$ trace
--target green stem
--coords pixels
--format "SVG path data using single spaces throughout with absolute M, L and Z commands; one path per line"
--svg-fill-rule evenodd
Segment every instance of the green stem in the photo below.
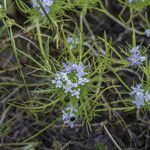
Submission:
M 6 0 L 4 0 L 4 6 L 5 12 L 7 8 L 7 4 Z
M 32 136 L 22 142 L 27 142 L 33 139 L 41 134 L 45 131 L 47 130 L 54 125 L 57 121 L 58 120 L 60 119 L 58 117 L 57 119 L 52 122 L 52 123 L 41 130 Z
M 7 26 L 7 25 L 4 19 L 3 20 L 4 25 L 7 27 L 8 37 L 9 35 L 10 39 L 12 46 L 13 50 L 17 63 L 19 70 L 19 72 L 22 78 L 25 85 L 26 90 L 29 98 L 31 101 L 31 96 L 29 90 L 27 86 L 27 84 L 22 71 L 20 63 L 18 56 L 17 50 L 14 38 L 11 26 Z
M 31 145 L 38 145 L 40 143 L 36 142 L 30 142 L 26 143 L 4 143 L 0 144 L 0 147 L 5 146 L 18 146 Z
M 46 56 L 46 54 L 44 50 L 42 40 L 40 26 L 38 20 L 36 20 L 36 24 L 38 36 L 39 46 L 40 46 L 40 50 L 45 62 L 45 67 L 46 65 L 47 69 L 51 70 L 51 67 L 49 63 L 49 56 Z
M 135 108 L 135 106 L 131 106 L 129 107 L 122 107 L 116 108 L 112 108 L 106 109 L 108 108 L 96 110 L 94 111 L 98 112 L 109 111 L 110 110 L 115 111 L 124 110 L 125 111 L 129 109 L 130 110 L 134 110 Z

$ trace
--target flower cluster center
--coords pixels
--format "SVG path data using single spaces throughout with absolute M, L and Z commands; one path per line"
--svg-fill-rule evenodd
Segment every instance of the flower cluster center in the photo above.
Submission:
M 83 64 L 82 63 L 82 62 L 77 63 L 73 63 L 69 61 L 68 63 L 63 63 L 63 65 L 64 69 L 63 69 L 59 72 L 55 74 L 55 78 L 53 81 L 52 79 L 52 83 L 56 85 L 57 88 L 61 88 L 63 89 L 65 93 L 71 93 L 71 96 L 76 96 L 74 97 L 79 98 L 80 92 L 81 91 L 80 87 L 84 85 L 88 82 L 90 81 L 88 79 L 84 77 L 84 76 L 88 73 L 84 72 L 84 68 L 85 68 Z

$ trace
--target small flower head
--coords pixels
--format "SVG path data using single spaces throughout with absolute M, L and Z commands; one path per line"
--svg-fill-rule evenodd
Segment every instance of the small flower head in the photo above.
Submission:
M 128 2 L 129 4 L 135 1 L 133 0 L 128 0 Z
M 140 54 L 140 46 L 139 45 L 135 47 L 130 50 L 129 50 L 131 54 L 137 53 Z
M 134 2 L 138 2 L 138 0 L 128 0 L 128 2 L 129 4 Z M 145 1 L 143 0 L 139 0 L 143 2 Z
M 133 104 L 136 104 L 137 108 L 141 108 L 140 107 L 145 105 L 144 100 L 145 102 L 144 95 L 142 92 L 138 92 L 135 96 L 135 101 L 134 99 Z
M 42 0 L 36 1 L 38 0 L 32 0 L 33 7 L 38 8 L 42 15 L 43 16 L 45 16 L 45 14 L 41 7 L 39 3 L 41 3 L 41 4 L 43 7 L 46 13 L 49 13 L 50 9 L 49 7 L 53 4 L 54 0 Z
M 62 118 L 62 119 L 64 122 L 64 124 L 66 124 L 70 126 L 70 128 L 73 128 L 77 117 L 76 113 L 77 111 L 75 107 L 72 107 L 74 106 L 70 104 L 69 106 L 65 108 L 62 112 L 63 113 Z
M 145 102 L 146 102 L 150 101 L 150 94 L 147 90 L 145 93 L 145 91 L 141 86 L 141 84 L 138 84 L 136 87 L 132 86 L 131 85 L 131 89 L 134 91 L 130 92 L 130 95 L 134 95 L 134 100 L 131 102 L 137 106 L 137 108 L 140 108 L 141 106 L 145 106 Z
M 78 99 L 80 95 L 81 90 L 80 87 L 81 86 L 85 85 L 85 84 L 90 81 L 84 76 L 87 74 L 84 70 L 85 66 L 80 61 L 77 65 L 77 63 L 73 63 L 69 61 L 68 63 L 63 63 L 64 70 L 63 68 L 60 72 L 56 73 L 55 78 L 52 82 L 57 88 L 61 88 L 63 89 L 65 93 L 70 93 L 71 95 L 72 96 L 77 98 Z
M 135 47 L 130 50 L 131 56 L 131 57 L 126 58 L 132 63 L 130 65 L 132 66 L 137 65 L 141 65 L 144 60 L 145 62 L 146 58 L 145 56 L 141 56 L 140 47 L 141 46 L 136 46 L 138 47 Z
M 145 35 L 148 37 L 150 37 L 150 29 L 146 29 L 145 31 Z
M 150 101 L 150 93 L 147 91 L 146 90 L 144 97 L 146 102 Z
M 134 91 L 130 92 L 130 96 L 131 95 L 135 94 L 139 92 L 144 92 L 144 89 L 142 89 L 141 84 L 138 84 L 136 87 L 132 86 L 131 85 L 131 89 Z
M 78 38 L 68 37 L 67 40 L 68 44 L 69 42 L 70 48 L 71 49 L 72 49 L 76 48 L 77 44 L 78 46 L 79 40 Z

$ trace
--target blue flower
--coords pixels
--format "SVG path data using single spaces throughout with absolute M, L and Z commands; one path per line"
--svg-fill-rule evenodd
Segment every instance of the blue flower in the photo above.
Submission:
M 135 53 L 136 54 L 133 54 L 131 58 L 129 58 L 127 59 L 131 61 L 131 66 L 134 66 L 136 64 L 137 65 L 141 65 L 144 60 L 145 62 L 146 58 L 147 57 L 141 56 L 139 55 Z
M 46 13 L 49 13 L 50 9 L 49 7 L 53 4 L 54 0 L 39 0 L 39 1 L 42 5 Z M 42 9 L 40 5 L 37 0 L 32 0 L 33 7 L 38 8 L 42 15 L 43 16 L 45 16 L 45 14 Z
M 77 118 L 76 112 L 77 112 L 76 108 L 72 106 L 74 105 L 71 104 L 65 108 L 62 112 L 63 113 L 62 118 L 62 119 L 64 122 L 64 124 L 66 124 L 70 126 L 70 128 L 73 128 L 76 120 Z
M 72 90 L 72 94 L 70 95 L 75 96 L 76 96 L 77 100 L 79 97 L 80 91 L 79 87 L 77 90 Z
M 135 47 L 130 50 L 131 56 L 131 57 L 126 58 L 132 63 L 129 65 L 134 66 L 136 64 L 137 65 L 141 65 L 144 60 L 145 62 L 146 58 L 145 56 L 141 56 L 140 47 L 141 46 L 136 46 L 138 47 Z
M 138 84 L 136 87 L 132 86 L 131 85 L 131 89 L 134 91 L 130 92 L 130 96 L 131 95 L 135 94 L 139 92 L 144 92 L 144 89 L 141 88 L 141 84 Z
M 144 97 L 146 102 L 149 101 L 150 101 L 150 94 L 147 90 Z
M 141 106 L 145 106 L 145 102 L 150 102 L 150 94 L 147 90 L 145 93 L 145 91 L 141 86 L 143 85 L 139 84 L 135 87 L 133 86 L 131 86 L 131 89 L 134 91 L 130 92 L 130 95 L 134 95 L 134 100 L 131 102 L 134 104 L 136 104 L 137 108 L 140 108 Z
M 57 82 L 56 80 L 56 87 L 61 88 L 63 84 L 62 81 L 58 80 Z
M 131 51 L 129 52 L 133 54 L 136 53 L 140 54 L 140 46 L 139 45 L 135 47 L 128 51 Z
M 128 3 L 130 3 L 134 2 L 134 0 L 128 0 Z
M 65 69 L 61 70 L 63 72 L 70 73 L 74 70 L 76 69 L 75 63 L 74 65 L 70 60 L 68 63 L 63 63 L 65 62 L 62 63 L 64 68 Z
M 88 82 L 90 81 L 86 78 L 78 77 L 78 83 L 79 85 L 83 85 Z
M 76 73 L 77 77 L 81 77 L 87 74 L 88 73 L 84 72 L 84 68 L 85 68 L 83 64 L 81 63 L 83 62 L 80 62 L 77 67 L 76 69 L 77 71 L 77 75 Z
M 134 2 L 138 2 L 138 0 L 128 0 L 128 2 L 129 4 Z M 144 2 L 144 0 L 140 0 L 143 2 Z
M 70 48 L 71 49 L 77 48 L 75 47 L 78 45 L 79 39 L 78 38 L 68 37 L 67 40 L 68 44 L 69 42 Z
M 137 2 L 137 0 L 128 0 L 128 2 L 129 4 L 135 2 Z
M 150 29 L 146 29 L 145 31 L 145 35 L 148 37 L 150 37 Z
M 145 102 L 145 98 L 143 93 L 142 92 L 138 92 L 137 94 L 136 92 L 135 99 L 133 102 L 133 104 L 136 104 L 137 108 L 141 108 L 140 107 L 145 105 L 144 100 Z

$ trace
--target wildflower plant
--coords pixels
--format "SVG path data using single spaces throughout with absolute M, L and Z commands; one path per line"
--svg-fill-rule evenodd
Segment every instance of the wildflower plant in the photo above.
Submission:
M 103 74 L 105 74 L 105 70 L 107 66 L 110 62 L 106 60 L 109 56 L 110 46 L 105 43 L 107 54 L 103 57 L 99 56 L 96 60 L 93 55 L 93 62 L 89 62 L 87 58 L 92 56 L 90 55 L 91 47 L 85 54 L 81 51 L 85 51 L 83 47 L 77 51 L 70 50 L 70 47 L 64 47 L 69 49 L 63 53 L 57 60 L 51 57 L 46 57 L 48 63 L 43 60 L 46 55 L 43 55 L 42 62 L 45 62 L 44 64 L 40 64 L 33 58 L 31 56 L 20 51 L 20 53 L 31 59 L 33 62 L 41 68 L 40 74 L 41 78 L 45 77 L 45 84 L 46 88 L 42 89 L 42 88 L 35 89 L 32 93 L 36 96 L 33 98 L 37 100 L 36 95 L 41 95 L 48 94 L 50 98 L 51 96 L 55 98 L 48 103 L 44 103 L 45 99 L 40 101 L 33 100 L 28 103 L 32 103 L 31 111 L 36 112 L 46 111 L 47 109 L 51 110 L 59 105 L 60 108 L 63 108 L 59 114 L 63 123 L 68 125 L 72 128 L 75 122 L 69 120 L 73 117 L 76 117 L 76 121 L 82 122 L 82 125 L 87 124 L 90 128 L 90 123 L 98 111 L 96 111 L 101 103 L 102 102 L 96 102 L 101 99 L 101 96 L 105 90 L 102 91 L 99 89 L 104 88 L 99 85 L 103 80 Z M 75 114 L 72 112 L 68 113 L 73 106 Z M 103 38 L 107 41 L 106 33 Z M 77 52 L 80 57 L 76 57 Z M 65 43 L 68 43 L 65 37 Z M 84 40 L 79 39 L 81 43 Z M 63 59 L 67 57 L 66 56 L 70 59 Z M 113 89 L 113 86 L 108 87 Z M 59 59 L 62 59 L 61 63 Z M 44 72 L 42 73 L 42 69 Z M 36 69 L 39 70 L 39 68 Z
M 64 101 L 63 103 L 69 101 L 67 102 L 71 103 L 70 105 L 66 105 L 66 108 L 61 112 L 63 112 L 62 119 L 66 125 L 67 123 L 72 129 L 74 122 L 75 121 L 69 120 L 73 117 L 78 116 L 78 118 L 83 119 L 85 111 L 84 113 L 83 109 L 84 105 L 86 106 L 89 103 L 87 97 L 88 97 L 89 85 L 90 80 L 89 77 L 88 72 L 86 72 L 87 68 L 89 68 L 88 66 L 84 66 L 82 62 L 81 61 L 77 63 L 77 62 L 74 63 L 70 61 L 69 61 L 65 63 L 64 62 L 60 65 L 62 65 L 62 69 L 54 74 L 56 75 L 52 81 L 52 83 L 57 90 L 54 91 L 59 94 L 61 93 L 64 97 Z M 73 110 L 73 106 L 77 106 L 78 104 L 78 108 L 74 108 L 76 115 L 71 112 L 67 112 L 65 111 Z M 88 106 L 86 109 L 88 110 Z M 86 102 L 85 100 L 86 98 Z

